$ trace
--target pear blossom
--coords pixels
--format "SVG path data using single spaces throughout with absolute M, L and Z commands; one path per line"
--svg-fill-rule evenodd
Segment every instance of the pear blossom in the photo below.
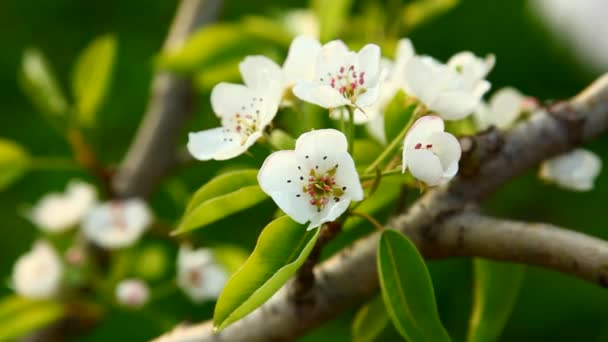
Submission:
M 359 201 L 363 199 L 363 192 L 353 159 L 347 152 L 347 140 L 344 134 L 334 129 L 321 129 L 302 134 L 296 141 L 295 150 L 287 150 L 275 152 L 266 159 L 258 174 L 258 181 L 263 191 L 270 195 L 280 208 L 296 222 L 303 223 L 310 221 L 308 229 L 316 228 L 323 223 L 335 220 L 347 209 L 351 201 Z
M 455 176 L 458 170 L 458 163 L 461 156 L 461 149 L 458 140 L 452 135 L 444 131 L 444 121 L 438 116 L 429 115 L 422 117 L 416 121 L 408 132 L 404 140 L 402 172 L 408 168 L 413 176 L 430 186 L 440 185 L 445 183 Z
M 65 193 L 51 193 L 46 195 L 34 206 L 29 214 L 30 219 L 42 230 L 51 233 L 61 233 L 77 225 L 88 211 L 96 204 L 96 190 L 92 185 L 78 180 L 73 180 L 68 183 Z
M 374 44 L 369 44 L 365 46 L 357 53 L 350 51 L 342 41 L 336 40 L 323 45 L 316 59 L 313 79 L 298 82 L 293 89 L 294 95 L 302 100 L 313 103 L 325 108 L 336 108 L 344 106 L 350 106 L 355 108 L 355 116 L 358 122 L 365 121 L 365 109 L 373 105 L 378 99 L 385 74 L 380 65 L 380 48 Z
M 88 239 L 101 247 L 108 249 L 113 249 L 127 247 L 133 245 L 141 236 L 151 223 L 152 217 L 150 210 L 144 201 L 140 199 L 135 198 L 133 199 L 120 200 L 116 199 L 102 204 L 96 207 L 88 214 L 83 223 L 83 230 L 84 234 Z
M 135 308 L 139 308 L 147 304 L 150 298 L 150 289 L 148 285 L 143 281 L 139 279 L 125 279 L 118 284 L 115 289 L 115 296 L 118 303 L 127 307 Z
M 474 117 L 477 127 L 482 130 L 492 126 L 502 129 L 505 129 L 511 126 L 525 108 L 526 102 L 526 98 L 516 89 L 509 87 L 505 87 L 494 93 L 489 102 L 490 103 L 481 102 L 474 113 Z
M 599 175 L 602 165 L 601 159 L 593 152 L 580 148 L 567 153 L 550 159 L 542 163 L 539 175 L 542 179 L 555 183 L 563 188 L 578 191 L 589 191 L 593 189 L 595 178 Z
M 177 282 L 180 287 L 193 301 L 198 302 L 215 299 L 219 296 L 228 278 L 227 272 L 216 262 L 211 250 L 207 248 L 201 248 L 194 251 L 190 245 L 182 245 L 179 251 L 177 261 Z
M 189 134 L 187 147 L 190 153 L 198 160 L 224 160 L 233 158 L 243 153 L 263 135 L 263 131 L 276 115 L 280 99 L 277 94 L 277 87 L 273 85 L 265 89 L 254 89 L 241 85 L 226 83 L 220 83 L 213 88 L 211 95 L 211 105 L 214 112 L 220 119 L 223 126 Z
M 409 39 L 400 39 L 397 45 L 395 57 L 394 61 L 386 59 L 381 59 L 381 68 L 387 71 L 387 76 L 381 88 L 378 100 L 372 106 L 365 109 L 366 116 L 363 116 L 364 121 L 368 121 L 366 128 L 372 136 L 382 143 L 386 143 L 386 139 L 384 131 L 384 113 L 387 107 L 397 93 L 405 85 L 405 68 L 410 59 L 415 55 L 414 47 Z M 361 116 L 356 116 L 355 121 L 361 120 Z
M 415 97 L 425 105 L 427 109 L 436 113 L 446 120 L 459 120 L 472 113 L 479 103 L 483 95 L 489 90 L 490 83 L 483 79 L 493 65 L 493 59 L 489 57 L 486 61 L 477 60 L 467 54 L 453 56 L 449 66 L 440 62 L 428 56 L 416 56 L 410 59 L 405 68 L 405 91 L 410 95 Z
M 47 299 L 53 297 L 58 293 L 63 275 L 63 266 L 59 256 L 53 247 L 47 241 L 37 241 L 34 245 L 31 251 L 19 257 L 14 266 L 12 277 L 12 284 L 16 292 L 25 297 L 36 299 Z

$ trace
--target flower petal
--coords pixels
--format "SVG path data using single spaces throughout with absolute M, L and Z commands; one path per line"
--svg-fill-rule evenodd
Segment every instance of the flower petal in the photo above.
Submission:
M 283 74 L 280 66 L 266 56 L 257 55 L 255 56 L 247 56 L 239 65 L 239 69 L 244 82 L 247 87 L 254 89 L 265 89 L 268 85 L 269 82 L 274 82 L 283 85 Z
M 223 82 L 216 85 L 211 92 L 211 105 L 214 112 L 219 117 L 231 116 L 240 111 L 244 104 L 249 104 L 249 102 L 252 98 L 256 97 L 257 93 L 243 85 L 239 84 L 227 83 Z
M 302 100 L 313 103 L 325 108 L 333 108 L 345 105 L 351 104 L 351 102 L 339 93 L 339 91 L 328 85 L 318 85 L 312 82 L 306 81 L 297 83 L 293 90 L 294 95 Z
M 288 85 L 292 85 L 300 81 L 311 81 L 314 77 L 315 62 L 318 54 L 321 49 L 321 45 L 317 39 L 305 36 L 296 36 L 291 44 L 285 61 L 283 65 L 283 69 L 285 80 Z
M 408 151 L 406 156 L 407 160 L 407 164 L 412 175 L 416 178 L 431 186 L 437 185 L 441 183 L 444 171 L 439 158 L 429 150 L 421 149 L 417 150 Z
M 461 155 L 461 147 L 458 140 L 450 133 L 442 132 L 434 132 L 428 137 L 428 141 L 432 146 L 431 150 L 440 160 L 442 166 L 445 171 L 443 176 L 450 178 L 454 176 L 458 169 L 458 165 Z
M 338 183 L 337 185 L 341 186 L 344 191 L 344 195 L 355 201 L 359 201 L 363 199 L 364 195 L 363 191 L 353 158 L 346 152 L 342 152 L 338 157 L 336 161 L 337 168 L 336 171 L 336 179 Z
M 316 212 L 312 218 L 307 230 L 311 230 L 318 227 L 323 223 L 330 222 L 335 220 L 342 214 L 346 211 L 350 203 L 350 198 L 343 196 L 340 201 L 336 202 L 331 201 L 321 212 Z
M 410 150 L 414 149 L 415 145 L 419 143 L 426 144 L 427 139 L 432 133 L 437 132 L 444 132 L 444 123 L 441 117 L 433 115 L 428 115 L 420 118 L 414 123 L 406 135 L 404 142 L 404 153 Z
M 320 81 L 320 79 L 326 77 L 327 73 L 335 74 L 341 66 L 344 66 L 345 61 L 351 58 L 350 55 L 354 55 L 356 60 L 356 54 L 351 53 L 346 45 L 340 40 L 335 40 L 327 43 L 321 47 L 317 56 L 315 63 L 315 77 L 314 81 Z
M 323 156 L 327 153 L 331 152 L 334 154 L 347 151 L 348 145 L 346 137 L 342 132 L 334 129 L 321 129 L 303 133 L 296 141 L 295 151 L 298 155 L 305 158 L 306 155 L 313 156 Z
M 474 96 L 470 93 L 463 91 L 445 91 L 440 93 L 436 100 L 428 107 L 431 109 L 441 115 L 445 120 L 458 120 L 463 118 L 472 113 L 478 105 L 480 101 L 479 97 Z
M 365 87 L 369 83 L 373 84 L 378 81 L 378 78 L 380 70 L 380 62 L 381 56 L 380 47 L 375 44 L 367 44 L 359 51 L 358 56 L 359 71 L 365 73 Z
M 189 133 L 189 137 L 187 147 L 189 152 L 198 160 L 224 160 L 233 158 L 245 152 L 262 134 L 261 132 L 256 132 L 249 136 L 243 144 L 241 135 L 222 127 L 211 129 L 193 133 Z
M 496 127 L 503 129 L 508 128 L 517 118 L 521 111 L 522 106 L 522 102 L 524 99 L 523 95 L 516 89 L 510 87 L 506 87 L 497 91 L 492 97 L 489 105 L 491 110 L 490 115 L 492 115 L 491 121 Z

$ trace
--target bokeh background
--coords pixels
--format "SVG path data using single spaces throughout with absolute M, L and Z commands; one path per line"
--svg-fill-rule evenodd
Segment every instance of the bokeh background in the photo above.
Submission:
M 109 94 L 90 138 L 103 161 L 108 164 L 119 163 L 144 112 L 149 93 L 149 83 L 155 68 L 155 61 L 175 10 L 176 1 L 159 0 L 103 1 L 48 0 L 2 0 L 0 4 L 0 137 L 17 141 L 35 156 L 70 156 L 70 148 L 61 137 L 49 127 L 18 87 L 17 75 L 24 49 L 34 46 L 44 52 L 64 88 L 68 89 L 72 65 L 77 55 L 93 38 L 111 32 L 119 39 L 118 57 Z M 443 60 L 460 50 L 470 50 L 478 54 L 495 53 L 498 62 L 489 77 L 494 89 L 509 85 L 543 100 L 566 98 L 576 93 L 600 74 L 601 67 L 579 58 L 577 49 L 552 31 L 531 9 L 531 2 L 520 0 L 500 1 L 462 0 L 450 10 L 423 24 L 408 34 L 419 53 L 429 54 Z M 608 292 L 592 284 L 550 271 L 529 267 L 520 296 L 501 341 L 608 341 Z M 605 215 L 605 204 L 608 197 L 608 173 L 601 174 L 594 190 L 588 193 L 567 192 L 542 183 L 531 171 L 505 187 L 490 199 L 484 210 L 495 215 L 535 221 L 546 221 L 608 239 L 608 221 Z M 88 175 L 73 171 L 34 171 L 0 194 L 0 279 L 0 296 L 11 294 L 7 284 L 15 259 L 29 248 L 38 231 L 23 215 L 26 208 L 47 192 L 62 190 L 69 179 L 76 177 L 94 182 Z M 112 308 L 109 314 L 87 334 L 77 337 L 78 341 L 145 340 L 158 335 L 180 320 L 196 321 L 210 316 L 212 304 L 197 306 L 177 292 L 142 312 Z M 456 342 L 464 340 L 471 307 L 471 263 L 468 258 L 429 262 L 442 319 Z M 188 195 L 222 167 L 218 162 L 196 164 L 170 178 L 153 194 L 152 203 L 158 218 L 173 223 L 181 214 L 182 206 Z M 222 228 L 215 235 L 199 237 L 210 242 L 228 240 L 247 249 L 252 248 L 261 227 L 247 227 L 247 216 L 272 216 L 273 204 L 267 203 L 241 216 L 221 221 Z M 307 1 L 266 0 L 262 2 L 227 0 L 222 11 L 221 21 L 237 21 L 245 15 L 273 15 L 287 9 L 307 7 Z M 314 331 L 301 341 L 349 341 L 352 311 Z M 174 273 L 175 248 L 160 239 L 149 238 L 132 254 L 135 261 L 146 248 L 162 251 L 166 265 L 156 277 L 170 279 Z M 208 103 L 208 90 L 200 90 L 197 111 L 184 131 L 198 129 L 213 122 Z M 385 9 L 399 1 L 355 1 L 354 13 L 364 13 L 372 3 L 387 16 L 393 15 Z M 608 136 L 588 146 L 607 162 Z M 397 339 L 397 335 L 389 330 L 385 332 L 385 340 Z

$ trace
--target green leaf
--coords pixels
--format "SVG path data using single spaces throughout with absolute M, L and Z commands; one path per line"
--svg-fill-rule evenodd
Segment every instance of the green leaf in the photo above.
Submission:
M 381 295 L 379 295 L 361 307 L 354 318 L 352 329 L 353 342 L 371 342 L 377 339 L 377 338 L 387 326 L 389 322 L 389 318 Z
M 96 39 L 85 48 L 77 59 L 74 67 L 72 81 L 72 87 L 79 123 L 86 127 L 90 127 L 94 123 L 96 114 L 106 95 L 110 83 L 116 52 L 116 41 L 114 37 L 110 35 L 106 35 Z
M 186 209 L 186 213 L 190 212 L 198 206 L 209 199 L 230 193 L 244 187 L 258 184 L 257 183 L 257 176 L 258 170 L 254 169 L 245 169 L 241 170 L 231 171 L 219 175 L 215 177 L 201 187 L 192 197 Z
M 58 82 L 50 67 L 48 62 L 42 53 L 36 49 L 31 48 L 25 50 L 22 61 L 21 69 L 19 73 L 19 82 L 26 94 L 34 104 L 42 113 L 57 117 L 65 116 L 68 111 L 68 104 L 62 92 Z
M 409 3 L 404 7 L 403 18 L 405 25 L 410 31 L 415 28 L 428 22 L 445 13 L 455 7 L 459 2 L 459 0 L 418 0 Z
M 270 136 L 270 141 L 273 146 L 282 150 L 293 150 L 295 147 L 295 139 L 286 132 L 280 129 L 273 129 Z
M 19 145 L 12 141 L 0 138 L 0 190 L 4 189 L 20 178 L 27 170 L 30 164 L 30 155 Z
M 515 305 L 522 283 L 525 271 L 525 266 L 521 265 L 491 261 L 478 258 L 474 260 L 474 298 L 473 309 L 470 321 L 467 342 L 490 342 L 498 340 L 507 321 Z
M 329 41 L 338 38 L 344 24 L 348 19 L 349 13 L 353 4 L 353 0 L 334 0 L 330 1 L 322 0 L 311 0 L 311 7 L 316 15 L 319 19 L 320 27 L 320 37 L 321 41 Z
M 45 326 L 61 318 L 64 313 L 64 309 L 62 305 L 58 303 L 50 301 L 39 301 L 27 299 L 16 296 L 10 296 L 2 299 L 0 303 L 0 341 L 13 340 Z
M 294 36 L 279 22 L 272 19 L 260 16 L 248 16 L 243 19 L 241 24 L 243 29 L 249 36 L 261 39 L 273 43 L 286 49 L 288 48 Z
M 407 95 L 400 89 L 395 95 L 387 107 L 384 118 L 384 129 L 386 141 L 390 142 L 397 137 L 403 128 L 409 121 L 416 107 L 416 103 L 406 106 Z
M 216 329 L 220 330 L 243 317 L 264 303 L 289 280 L 306 259 L 314 246 L 319 234 L 319 229 L 307 231 L 305 226 L 297 223 L 286 215 L 273 221 L 265 227 L 259 237 L 254 251 L 243 265 L 228 281 L 216 304 L 213 321 Z
M 423 259 L 412 242 L 402 234 L 393 230 L 385 230 L 380 237 L 377 260 L 382 295 L 390 318 L 398 332 L 406 339 L 410 341 L 424 341 L 435 342 L 450 341 L 450 338 L 441 322 L 437 311 L 431 279 Z

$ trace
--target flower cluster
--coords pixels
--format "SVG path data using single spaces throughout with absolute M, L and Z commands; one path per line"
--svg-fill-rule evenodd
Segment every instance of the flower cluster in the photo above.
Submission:
M 177 260 L 177 280 L 178 284 L 187 295 L 195 302 L 200 302 L 218 297 L 227 280 L 228 275 L 223 267 L 216 261 L 213 252 L 209 249 L 201 248 L 194 251 L 190 245 L 185 245 L 180 248 Z

